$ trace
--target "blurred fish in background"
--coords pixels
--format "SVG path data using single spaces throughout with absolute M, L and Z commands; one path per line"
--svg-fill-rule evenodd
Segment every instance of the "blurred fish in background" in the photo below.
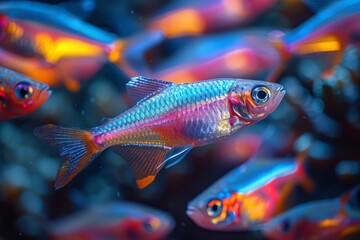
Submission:
M 160 14 L 149 21 L 147 28 L 150 29 L 162 30 L 167 38 L 171 38 L 192 35 L 200 35 L 204 33 L 216 30 L 228 28 L 232 26 L 237 26 L 248 22 L 271 7 L 277 0 L 256 0 L 252 1 L 244 0 L 223 0 L 219 1 L 215 0 L 208 1 L 200 0 L 194 1 L 178 1 L 171 6 L 167 6 L 163 11 L 164 13 Z
M 153 236 L 157 239 L 271 239 L 280 236 L 284 239 L 313 238 L 360 239 L 356 188 L 359 184 L 360 88 L 360 60 L 358 28 L 360 1 L 291 0 L 267 1 L 189 1 L 155 0 L 144 1 L 124 0 L 36 0 L 30 1 L 1 1 L 0 6 L 0 66 L 14 70 L 8 79 L 15 84 L 18 73 L 52 87 L 51 96 L 28 115 L 27 109 L 19 108 L 15 116 L 0 122 L 0 239 L 66 239 L 64 235 L 76 230 L 79 222 L 92 224 L 80 234 L 110 233 L 99 238 L 142 239 Z M 53 189 L 60 161 L 55 153 L 33 135 L 34 129 L 45 124 L 76 127 L 80 129 L 90 129 L 136 108 L 140 96 L 126 91 L 126 84 L 131 78 L 138 75 L 170 81 L 177 84 L 191 83 L 216 78 L 252 79 L 275 82 L 284 86 L 287 94 L 274 111 L 264 119 L 243 129 L 241 133 L 191 151 L 172 168 L 157 172 L 155 181 L 143 190 L 134 185 L 136 178 L 126 160 L 114 152 L 106 150 L 69 184 L 57 191 Z M 147 225 L 148 218 L 134 218 L 139 212 L 162 220 L 162 211 L 173 217 L 163 236 L 148 235 L 146 230 L 158 225 L 158 220 Z M 194 121 L 187 134 L 198 135 L 212 118 L 204 116 L 204 121 Z M 111 212 L 99 221 L 90 214 L 92 206 L 104 210 L 114 202 Z M 35 97 L 36 87 L 31 83 L 32 91 L 27 84 L 18 89 L 22 95 Z M 154 83 L 141 87 L 143 97 L 153 91 Z M 163 131 L 172 142 L 180 139 L 170 134 L 178 126 Z M 68 171 L 76 171 L 81 166 L 72 161 Z M 151 160 L 144 163 L 155 163 L 153 156 L 147 151 L 143 156 Z M 238 113 L 245 113 L 253 104 L 241 109 L 231 108 Z M 127 152 L 130 158 L 138 158 L 138 152 Z M 48 135 L 66 144 L 68 138 L 60 140 L 60 136 Z M 124 230 L 111 235 L 117 226 L 122 226 Z M 184 112 L 184 119 L 193 119 L 191 114 Z M 156 112 L 166 110 L 159 106 L 152 109 Z M 178 95 L 168 94 L 166 102 Z M 15 97 L 17 88 L 11 87 L 12 93 Z M 124 206 L 126 211 L 114 214 Z M 204 205 L 197 208 L 197 199 Z M 215 113 L 205 108 L 205 114 Z M 140 169 L 149 169 L 141 165 L 135 165 Z M 161 213 L 151 209 L 146 206 L 158 209 Z M 248 170 L 238 174 L 239 169 Z M 281 221 L 289 218 L 293 222 Z M 289 228 L 287 233 L 280 231 Z
M 360 188 L 358 187 L 337 198 L 331 199 L 324 199 L 301 204 L 274 218 L 267 224 L 262 227 L 265 235 L 272 239 L 284 239 L 288 240 L 295 239 L 303 239 L 310 240 L 315 239 L 319 240 L 344 239 L 354 239 L 359 236 L 360 228 Z
M 117 201 L 119 202 L 111 202 L 92 206 L 85 210 L 75 213 L 46 225 L 51 239 L 77 239 L 81 240 L 102 239 L 122 239 L 126 240 L 147 239 L 164 239 L 170 233 L 174 226 L 174 220 L 170 215 L 164 212 L 134 203 Z
M 176 52 L 170 59 L 166 59 L 163 63 L 160 63 L 152 69 L 141 73 L 160 79 L 164 79 L 176 83 L 191 82 L 208 79 L 217 78 L 225 78 L 267 79 L 268 76 L 272 75 L 272 71 L 277 68 L 281 61 L 281 55 L 268 39 L 277 38 L 285 34 L 281 31 L 273 31 L 269 29 L 255 29 L 238 32 L 234 32 L 194 38 L 191 42 L 187 44 Z
M 235 230 L 247 230 L 258 229 L 258 226 L 268 221 L 282 210 L 286 205 L 286 200 L 294 187 L 298 184 L 302 184 L 308 191 L 312 191 L 313 185 L 306 175 L 303 160 L 262 160 L 254 159 L 233 170 L 217 181 L 188 204 L 187 215 L 197 224 L 202 227 L 212 230 L 228 231 Z
M 42 105 L 48 98 L 51 94 L 48 85 L 37 82 L 23 75 L 5 68 L 0 67 L 0 97 L 1 101 L 0 114 L 0 121 L 3 121 L 23 116 L 30 113 L 34 111 Z
M 41 3 L 19 2 L 6 2 L 0 4 L 0 16 L 1 36 L 0 43 L 1 65 L 10 68 L 51 86 L 64 85 L 71 91 L 78 91 L 79 87 L 79 80 L 88 79 L 95 74 L 107 60 L 116 64 L 125 72 L 130 75 L 135 75 L 128 65 L 125 55 L 129 53 L 134 45 L 139 44 L 135 47 L 137 53 L 141 55 L 140 50 L 140 45 L 144 45 L 146 51 L 149 43 L 152 44 L 161 40 L 162 33 L 154 32 L 146 34 L 130 39 L 119 39 L 114 35 L 96 28 L 80 20 L 69 13 L 58 7 Z

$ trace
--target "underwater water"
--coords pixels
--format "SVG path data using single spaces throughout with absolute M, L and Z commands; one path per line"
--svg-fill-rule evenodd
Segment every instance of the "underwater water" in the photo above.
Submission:
M 0 66 L 15 71 L 7 75 L 0 73 L 0 240 L 15 239 L 278 239 L 360 239 L 360 231 L 360 54 L 360 1 L 351 0 L 342 5 L 338 1 L 284 0 L 274 1 L 217 0 L 175 1 L 76 0 L 70 1 L 0 1 Z M 261 83 L 253 86 L 240 80 L 238 88 L 226 88 L 216 81 L 211 87 L 189 84 L 218 78 L 252 79 L 283 86 L 286 92 L 283 98 L 275 99 L 277 92 Z M 48 85 L 52 93 L 42 102 L 37 98 L 23 103 L 45 87 L 23 86 L 24 78 L 17 79 L 16 72 Z M 71 130 L 65 133 L 48 131 L 37 137 L 33 130 L 48 123 L 87 130 L 80 137 Z M 107 125 L 112 118 L 137 107 L 133 120 Z M 145 80 L 128 92 L 130 78 L 140 76 L 168 81 L 174 84 Z M 161 95 L 160 103 L 152 109 L 146 103 Z M 314 206 L 314 201 L 335 199 L 330 205 Z M 122 127 L 127 124 L 128 135 L 120 139 Z M 301 204 L 309 206 L 294 213 L 289 211 Z M 223 177 L 226 187 L 212 185 Z M 134 148 L 115 150 L 115 145 L 130 146 Z M 170 118 L 174 120 L 163 128 L 162 123 Z M 95 159 L 85 158 L 92 149 Z M 69 136 L 80 138 L 78 142 L 72 142 Z M 68 160 L 63 170 L 61 158 Z M 191 94 L 179 93 L 185 87 Z M 161 121 L 150 122 L 161 114 Z M 284 219 L 276 226 L 280 214 Z M 103 129 L 94 128 L 101 125 L 108 126 Z M 57 151 L 54 142 L 60 142 Z M 6 82 L 16 82 L 16 87 Z M 231 175 L 225 174 L 239 168 Z M 202 203 L 197 206 L 194 199 Z

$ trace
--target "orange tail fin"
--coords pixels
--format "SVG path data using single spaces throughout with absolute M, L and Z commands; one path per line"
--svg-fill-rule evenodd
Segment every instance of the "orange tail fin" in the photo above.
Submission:
M 101 151 L 100 147 L 95 144 L 92 139 L 91 133 L 80 129 L 63 127 L 49 124 L 35 129 L 34 132 L 35 136 L 47 143 L 57 148 L 64 162 L 62 164 L 58 172 L 55 184 L 55 188 L 58 189 L 64 186 L 69 182 L 97 156 Z
M 158 31 L 150 31 L 152 32 L 147 32 L 126 40 L 117 40 L 111 45 L 111 49 L 109 53 L 109 60 L 118 66 L 124 73 L 130 77 L 146 74 L 149 70 L 148 65 L 145 59 L 145 53 L 152 48 L 160 44 L 164 40 L 164 36 L 162 32 Z
M 275 40 L 270 40 L 273 45 L 278 51 L 280 55 L 281 59 L 281 60 L 278 66 L 270 73 L 268 79 L 267 77 L 267 81 L 274 82 L 276 82 L 278 78 L 284 70 L 286 66 L 287 62 L 290 58 L 291 57 L 291 53 L 287 50 L 286 43 L 284 42 L 280 39 L 273 39 Z

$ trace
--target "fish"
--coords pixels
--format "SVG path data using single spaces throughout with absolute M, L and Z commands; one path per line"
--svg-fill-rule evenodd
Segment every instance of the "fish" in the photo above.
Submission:
M 0 67 L 0 121 L 4 121 L 24 116 L 36 110 L 44 104 L 51 95 L 51 91 L 47 85 L 36 81 L 21 74 L 13 71 L 6 68 Z
M 203 0 L 198 0 L 194 1 L 187 1 L 179 2 L 170 6 L 165 9 L 161 13 L 149 20 L 146 28 L 150 30 L 162 30 L 166 38 L 172 38 L 184 36 L 197 36 L 205 33 L 245 24 L 262 13 L 264 12 L 277 2 L 276 0 L 256 0 L 252 1 L 242 0 L 213 0 L 209 1 Z
M 300 184 L 305 187 L 307 191 L 313 190 L 313 182 L 307 177 L 303 160 L 285 159 L 252 159 L 247 162 L 234 169 L 222 177 L 188 203 L 186 214 L 199 226 L 206 229 L 220 231 L 236 231 L 257 230 L 258 226 L 263 224 L 282 211 L 287 198 L 296 184 Z
M 277 239 L 290 240 L 294 239 L 303 240 L 330 240 L 349 239 L 348 236 L 360 236 L 360 200 L 359 198 L 360 190 L 359 186 L 336 198 L 324 199 L 307 202 L 297 205 L 274 218 L 262 227 L 262 231 L 265 236 L 271 239 Z
M 273 35 L 283 35 L 285 31 L 274 31 L 270 29 L 251 29 L 251 30 L 231 32 L 202 37 L 195 37 L 175 54 L 150 70 L 145 72 L 140 73 L 153 78 L 166 79 L 174 83 L 178 83 L 193 82 L 205 79 L 220 78 L 229 78 L 263 79 L 273 75 L 273 69 L 276 69 L 282 60 L 282 56 L 277 49 L 269 39 L 273 39 Z
M 171 232 L 175 225 L 175 221 L 168 213 L 146 206 L 131 202 L 118 201 L 94 205 L 90 207 L 57 220 L 53 220 L 50 224 L 47 224 L 46 228 L 51 240 L 70 239 L 88 240 L 107 239 L 120 239 L 124 240 L 147 239 L 163 239 Z
M 359 34 L 360 24 L 358 20 L 360 16 L 360 2 L 357 0 L 349 0 L 347 1 L 335 1 L 322 9 L 319 13 L 303 23 L 292 31 L 279 40 L 274 40 L 274 45 L 277 46 L 282 55 L 283 63 L 278 71 L 284 66 L 291 56 L 302 56 L 310 54 L 329 53 L 335 54 L 327 61 L 329 61 L 323 72 L 323 76 L 329 76 L 333 74 L 333 67 L 340 64 L 344 51 L 349 44 L 359 44 L 359 38 L 357 37 Z M 270 81 L 276 81 L 276 74 L 270 78 Z
M 101 125 L 87 130 L 58 126 L 50 124 L 36 128 L 33 133 L 41 140 L 56 147 L 64 161 L 59 170 L 55 184 L 56 189 L 64 186 L 104 150 L 110 147 L 131 165 L 135 175 L 137 187 L 144 188 L 153 182 L 157 174 L 165 164 L 168 168 L 182 160 L 193 147 L 202 146 L 218 141 L 236 133 L 240 130 L 265 118 L 278 106 L 285 94 L 285 90 L 282 85 L 263 81 L 236 79 L 215 79 L 191 83 L 175 84 L 165 81 L 140 76 L 132 78 L 127 84 L 127 91 L 130 98 L 136 105 L 114 118 L 104 120 Z
M 0 65 L 19 72 L 36 80 L 47 84 L 51 87 L 64 86 L 71 91 L 76 92 L 80 87 L 79 81 L 88 79 L 96 73 L 107 61 L 116 65 L 126 74 L 130 76 L 136 76 L 132 63 L 141 64 L 143 53 L 153 46 L 162 41 L 162 32 L 145 32 L 136 36 L 120 39 L 116 36 L 94 27 L 84 22 L 57 6 L 42 3 L 28 2 L 6 2 L 0 4 Z
M 156 15 L 148 20 L 145 28 L 149 30 L 159 30 L 163 31 L 166 38 L 173 38 L 187 36 L 198 36 L 235 27 L 243 26 L 260 16 L 277 4 L 289 4 L 298 7 L 298 4 L 303 4 L 309 7 L 315 12 L 319 11 L 328 5 L 330 5 L 338 0 L 330 0 L 326 1 L 312 0 L 282 1 L 276 0 L 217 0 L 196 0 L 194 1 L 178 1 L 165 7 Z

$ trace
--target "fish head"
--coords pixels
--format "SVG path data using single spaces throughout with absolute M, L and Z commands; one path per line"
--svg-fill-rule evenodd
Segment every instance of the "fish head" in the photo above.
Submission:
M 280 84 L 262 81 L 242 80 L 237 80 L 232 87 L 229 92 L 229 101 L 232 109 L 236 116 L 243 122 L 250 124 L 257 122 L 263 119 L 268 116 L 271 112 L 275 110 L 285 95 L 285 91 L 284 87 Z
M 0 120 L 4 120 L 19 117 L 27 114 L 35 110 L 43 104 L 48 98 L 51 94 L 51 91 L 47 85 L 33 80 L 15 72 L 8 70 L 4 70 L 0 76 Z
M 128 204 L 129 209 L 127 214 L 128 216 L 123 220 L 118 228 L 119 236 L 126 236 L 125 239 L 164 239 L 173 229 L 175 225 L 174 219 L 167 213 L 159 210 L 144 206 Z M 132 208 L 136 206 L 136 209 Z
M 305 237 L 311 233 L 316 233 L 317 223 L 316 221 L 310 221 L 309 217 L 310 213 L 306 211 L 307 209 L 300 208 L 298 209 L 291 209 L 273 218 L 268 222 L 262 226 L 262 233 L 267 237 L 271 239 L 295 239 L 299 238 L 304 239 L 299 236 Z
M 226 182 L 220 179 L 199 195 L 194 199 L 188 203 L 186 214 L 199 226 L 206 229 L 213 230 L 229 231 L 242 229 L 241 223 L 239 223 L 237 214 L 233 207 L 231 202 L 232 196 L 233 195 L 231 191 L 227 186 Z
M 203 200 L 195 199 L 193 201 L 189 202 L 186 213 L 197 225 L 203 228 L 211 230 L 232 230 L 229 227 L 233 221 L 233 215 L 224 208 L 224 204 L 221 198 L 208 198 L 207 200 Z
M 169 215 L 165 213 L 163 213 L 159 215 L 149 214 L 142 218 L 141 223 L 140 221 L 140 226 L 142 238 L 140 239 L 162 239 L 166 237 L 171 231 L 175 225 L 174 222 L 173 218 Z

